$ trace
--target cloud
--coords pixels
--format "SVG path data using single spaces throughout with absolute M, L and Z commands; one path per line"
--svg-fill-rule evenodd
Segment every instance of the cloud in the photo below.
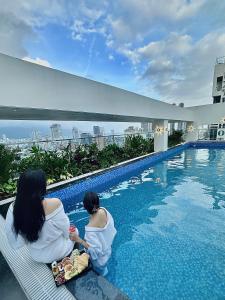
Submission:
M 23 45 L 23 42 L 26 36 L 27 37 L 34 38 L 35 36 L 31 29 L 24 21 L 17 18 L 12 14 L 10 13 L 5 14 L 1 12 L 0 15 L 0 52 L 14 56 L 22 57 L 27 55 L 28 54 L 26 50 Z
M 38 57 L 34 59 L 29 57 L 24 57 L 23 60 L 33 63 L 34 63 L 47 67 L 49 67 L 50 69 L 51 65 L 47 60 L 46 60 L 39 58 Z
M 188 38 L 177 37 L 179 47 L 176 47 L 176 42 L 174 45 L 174 54 L 171 50 L 170 37 L 165 42 L 168 46 L 168 50 L 164 47 L 164 43 L 160 44 L 162 46 L 157 48 L 160 54 L 158 59 L 154 59 L 153 51 L 147 52 L 148 56 L 143 59 L 149 59 L 148 65 L 142 77 L 145 80 L 154 88 L 165 101 L 183 101 L 189 105 L 195 105 L 213 102 L 211 98 L 213 71 L 215 61 L 217 56 L 223 56 L 225 53 L 225 32 L 218 31 L 207 34 L 199 40 L 195 42 Z M 184 45 L 179 41 L 183 40 Z M 144 51 L 142 54 L 147 55 Z M 189 42 L 186 44 L 187 39 Z
M 128 42 L 143 41 L 145 37 L 153 31 L 161 29 L 165 25 L 170 26 L 176 26 L 178 22 L 181 22 L 194 16 L 198 12 L 205 2 L 205 0 L 185 1 L 187 0 L 169 0 L 171 1 L 163 0 L 152 1 L 148 0 L 119 0 L 113 2 L 113 12 L 108 16 L 107 21 L 111 28 L 111 32 L 114 39 L 119 44 Z
M 72 33 L 72 38 L 75 40 L 79 40 L 81 41 L 85 39 L 85 36 L 94 33 L 98 33 L 104 36 L 106 34 L 106 30 L 104 22 L 100 22 L 101 18 L 105 19 L 104 18 L 105 13 L 106 15 L 107 2 L 105 1 L 100 1 L 96 2 L 92 1 L 90 7 L 90 3 L 87 1 L 79 1 L 80 5 L 78 4 L 76 9 L 77 13 L 73 17 L 74 20 L 72 26 L 70 26 L 70 29 Z
M 63 12 L 59 6 L 59 1 L 55 1 L 54 6 L 52 1 L 48 0 L 44 1 L 42 0 L 38 1 L 18 0 L 8 1 L 0 0 L 0 5 L 1 9 L 0 16 L 0 52 L 21 58 L 28 55 L 28 53 L 24 45 L 25 40 L 35 41 L 37 39 L 37 35 L 34 29 L 35 26 L 44 26 L 48 22 L 52 22 L 57 20 L 63 16 Z
M 111 59 L 111 61 L 114 60 L 115 60 L 115 58 L 111 53 L 108 57 L 110 61 Z
M 82 40 L 83 36 L 86 34 L 97 32 L 104 34 L 104 26 L 96 23 L 102 15 L 107 2 L 102 0 L 97 2 L 93 0 L 54 0 L 56 1 L 48 0 L 7 0 L 9 1 L 0 0 L 0 5 L 1 9 L 0 16 L 0 52 L 21 58 L 28 55 L 27 51 L 24 45 L 26 39 L 33 40 L 37 39 L 37 30 L 35 30 L 50 24 L 55 24 L 67 27 L 71 32 L 71 37 L 77 40 Z
M 166 54 L 169 55 L 185 55 L 190 51 L 191 47 L 192 37 L 186 34 L 184 35 L 179 35 L 179 34 L 175 32 L 171 32 L 169 35 L 167 40 L 163 40 L 152 42 L 138 49 L 137 52 L 140 55 L 147 58 Z
M 89 49 L 88 56 L 88 60 L 86 68 L 83 75 L 85 77 L 89 76 L 88 75 L 88 73 L 91 66 L 93 54 L 93 50 L 95 45 L 96 37 L 97 36 L 93 36 L 91 44 Z

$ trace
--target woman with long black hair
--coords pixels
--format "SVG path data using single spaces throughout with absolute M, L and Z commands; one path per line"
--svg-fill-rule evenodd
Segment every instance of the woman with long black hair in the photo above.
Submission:
M 74 244 L 69 237 L 69 231 L 70 223 L 68 218 L 64 211 L 63 205 L 59 199 L 55 198 L 45 198 L 46 192 L 46 178 L 45 173 L 41 170 L 28 170 L 21 175 L 18 181 L 17 188 L 17 192 L 15 202 L 11 204 L 8 210 L 6 218 L 6 232 L 10 245 L 15 249 L 19 248 L 26 244 L 29 250 L 31 256 L 35 261 L 47 263 L 60 259 L 68 255 L 72 251 Z

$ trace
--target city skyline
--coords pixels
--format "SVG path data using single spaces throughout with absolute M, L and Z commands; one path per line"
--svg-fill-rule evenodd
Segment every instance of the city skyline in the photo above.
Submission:
M 98 127 L 103 128 L 105 135 L 111 135 L 113 130 L 115 134 L 123 134 L 125 129 L 126 129 L 130 126 L 141 126 L 141 123 L 135 123 L 119 122 L 115 123 L 109 122 L 110 123 L 104 122 L 89 122 L 79 121 L 69 122 L 71 121 L 66 122 L 46 121 L 11 121 L 13 120 L 7 121 L 0 121 L 0 139 L 4 133 L 8 138 L 32 138 L 34 131 L 38 132 L 43 137 L 47 137 L 51 138 L 51 126 L 55 124 L 60 124 L 63 134 L 63 138 L 73 138 L 73 128 L 77 128 L 79 133 L 91 133 L 94 135 L 94 126 Z M 24 131 L 24 134 L 21 135 L 21 131 Z

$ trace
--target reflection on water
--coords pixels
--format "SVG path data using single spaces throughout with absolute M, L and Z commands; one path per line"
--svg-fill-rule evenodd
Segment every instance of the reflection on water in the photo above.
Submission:
M 113 253 L 109 265 L 110 272 L 107 278 L 131 297 L 132 299 L 222 299 L 225 293 L 225 228 L 224 223 L 225 213 L 224 209 L 225 205 L 225 150 L 188 149 L 175 157 L 157 164 L 109 189 L 101 193 L 101 204 L 113 214 L 118 231 L 113 248 Z M 69 214 L 71 220 L 75 221 L 82 235 L 84 226 L 87 222 L 87 216 L 80 203 L 75 210 Z

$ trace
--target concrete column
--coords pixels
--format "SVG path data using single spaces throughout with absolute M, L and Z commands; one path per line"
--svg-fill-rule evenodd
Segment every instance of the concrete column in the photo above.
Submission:
M 154 150 L 155 152 L 162 151 L 166 151 L 168 148 L 168 120 L 156 120 L 154 123 Z
M 187 122 L 186 131 L 183 137 L 186 142 L 193 141 L 199 140 L 198 139 L 198 124 L 193 122 Z

